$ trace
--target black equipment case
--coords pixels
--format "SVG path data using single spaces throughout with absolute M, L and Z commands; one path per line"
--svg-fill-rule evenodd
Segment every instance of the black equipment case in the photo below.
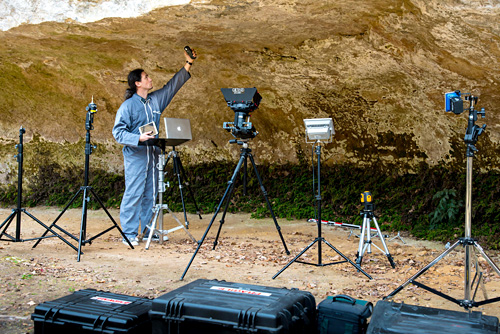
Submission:
M 367 325 L 367 319 L 372 313 L 373 307 L 372 303 L 361 300 L 357 300 L 351 297 L 344 295 L 337 295 L 326 299 L 319 303 L 318 308 L 318 334 L 361 334 L 366 333 Z
M 377 334 L 382 333 L 401 334 L 399 333 L 426 334 L 434 333 L 443 334 L 447 333 L 454 334 L 498 334 L 499 319 L 495 317 L 483 315 L 481 312 L 474 311 L 470 313 L 466 312 L 455 311 L 396 303 L 384 301 L 378 301 L 375 307 L 370 323 L 368 327 L 367 334 Z
M 103 333 L 112 334 L 116 333 L 145 334 L 151 333 L 151 323 L 148 312 L 151 308 L 152 303 L 150 299 L 135 297 L 90 289 L 78 290 L 70 295 L 51 301 L 42 303 L 37 306 L 31 316 L 34 323 L 34 334 L 58 334 Z
M 294 289 L 278 288 L 221 281 L 199 279 L 153 300 L 152 309 L 150 315 L 154 334 L 174 333 L 191 334 L 270 333 L 279 333 L 294 334 L 315 333 L 316 306 L 314 297 L 311 293 Z

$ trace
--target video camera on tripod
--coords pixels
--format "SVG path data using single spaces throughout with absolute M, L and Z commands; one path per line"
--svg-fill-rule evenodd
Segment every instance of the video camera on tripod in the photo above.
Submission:
M 255 87 L 251 88 L 222 88 L 221 90 L 227 103 L 228 107 L 232 109 L 235 113 L 234 122 L 223 122 L 223 128 L 232 134 L 237 139 L 253 139 L 258 133 L 255 128 L 249 120 L 251 112 L 258 108 L 259 105 L 262 98 Z M 234 143 L 238 141 L 230 141 Z

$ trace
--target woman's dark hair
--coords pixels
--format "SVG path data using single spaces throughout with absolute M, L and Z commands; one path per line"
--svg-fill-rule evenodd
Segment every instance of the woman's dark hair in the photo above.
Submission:
M 136 69 L 131 71 L 128 75 L 128 83 L 129 87 L 126 89 L 125 96 L 125 100 L 129 99 L 131 97 L 136 93 L 137 89 L 136 83 L 137 81 L 141 81 L 143 71 L 145 70 L 141 69 Z

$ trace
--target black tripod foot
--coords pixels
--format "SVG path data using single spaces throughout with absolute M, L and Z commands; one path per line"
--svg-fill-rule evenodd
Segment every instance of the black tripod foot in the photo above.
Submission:
M 395 268 L 395 262 L 393 260 L 392 256 L 389 254 L 387 254 L 387 257 L 393 269 Z
M 356 256 L 355 260 L 356 266 L 357 264 L 360 268 L 361 266 L 363 256 L 361 254 L 361 257 L 359 252 L 360 251 L 356 252 Z M 359 273 L 359 270 L 358 271 Z

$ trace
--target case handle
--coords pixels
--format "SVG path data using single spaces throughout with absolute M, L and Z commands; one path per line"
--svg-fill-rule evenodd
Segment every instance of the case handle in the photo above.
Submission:
M 349 296 L 345 295 L 337 295 L 332 297 L 331 296 L 332 302 L 335 301 L 349 302 L 355 305 L 356 301 L 357 300 Z

